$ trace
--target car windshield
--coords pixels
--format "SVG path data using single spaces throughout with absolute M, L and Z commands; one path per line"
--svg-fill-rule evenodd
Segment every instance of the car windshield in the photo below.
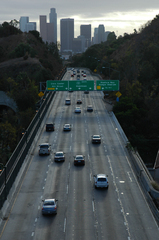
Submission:
M 78 160 L 82 160 L 84 158 L 81 156 L 76 156 L 77 161 Z
M 55 205 L 54 201 L 49 201 L 51 202 L 44 202 L 44 206 Z
M 98 178 L 98 181 L 103 182 L 107 181 L 106 180 L 106 178 Z
M 100 136 L 94 135 L 93 138 L 100 138 Z
M 65 124 L 65 127 L 69 127 L 70 125 L 69 124 Z
M 63 153 L 56 153 L 56 156 L 63 156 Z
M 45 124 L 49 127 L 52 127 L 54 125 L 52 124 Z
M 40 148 L 49 148 L 49 146 L 47 145 L 41 145 Z

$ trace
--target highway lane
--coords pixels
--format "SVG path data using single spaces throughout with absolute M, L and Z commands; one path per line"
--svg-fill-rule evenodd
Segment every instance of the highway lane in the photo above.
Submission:
M 158 239 L 158 230 L 157 226 L 141 191 L 136 178 L 131 167 L 123 142 L 101 98 L 100 92 L 91 92 L 87 95 L 82 92 L 57 92 L 52 104 L 51 110 L 47 120 L 43 124 L 42 132 L 36 145 L 33 152 L 30 155 L 30 164 L 28 170 L 21 183 L 20 189 L 17 193 L 11 212 L 4 228 L 1 227 L 1 239 L 19 239 L 65 239 L 69 240 L 82 239 L 150 239 Z M 58 199 L 58 212 L 56 216 L 41 216 L 42 199 L 54 197 Z M 108 174 L 109 178 L 109 190 L 95 190 L 93 175 L 102 172 Z M 38 156 L 38 145 L 43 142 L 49 142 L 52 146 L 52 152 L 50 156 L 42 157 Z M 74 166 L 73 161 L 73 156 L 77 154 L 85 154 L 86 162 L 85 166 Z M 66 161 L 63 163 L 54 163 L 54 151 L 63 150 L 66 154 Z M 91 134 L 101 134 L 103 142 L 99 145 L 93 145 L 91 142 Z M 49 133 L 45 131 L 45 123 L 52 120 L 55 122 L 55 132 Z M 75 101 L 80 98 L 83 102 L 81 105 L 82 113 L 78 114 L 73 113 L 77 102 Z M 72 124 L 72 128 L 71 132 L 63 132 L 63 126 L 66 122 Z M 88 104 L 93 104 L 94 110 L 92 113 L 85 111 Z M 72 102 L 70 106 L 64 105 L 66 97 L 70 97 Z M 70 79 L 70 73 L 66 73 L 65 79 Z M 90 76 L 90 80 L 94 77 Z

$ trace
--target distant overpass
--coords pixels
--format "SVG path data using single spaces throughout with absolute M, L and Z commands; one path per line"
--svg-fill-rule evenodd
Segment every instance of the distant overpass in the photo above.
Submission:
M 0 105 L 3 105 L 9 107 L 15 112 L 19 111 L 18 110 L 17 106 L 15 101 L 7 95 L 4 91 L 0 91 Z

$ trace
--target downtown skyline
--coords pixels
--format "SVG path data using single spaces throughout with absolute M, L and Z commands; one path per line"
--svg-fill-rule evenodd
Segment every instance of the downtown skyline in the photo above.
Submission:
M 19 0 L 15 0 L 14 2 L 10 0 L 6 0 L 1 3 L 0 25 L 5 21 L 9 22 L 14 19 L 19 20 L 21 16 L 28 16 L 30 22 L 36 22 L 36 28 L 40 33 L 39 15 L 46 15 L 49 20 L 48 9 L 52 8 L 52 7 L 56 9 L 57 13 L 57 40 L 60 41 L 60 19 L 65 18 L 74 18 L 74 36 L 76 37 L 80 35 L 80 25 L 91 24 L 92 30 L 92 37 L 93 35 L 93 30 L 101 24 L 105 26 L 105 31 L 114 31 L 117 36 L 122 35 L 125 33 L 129 34 L 134 32 L 134 29 L 138 30 L 145 24 L 149 21 L 153 20 L 159 12 L 158 1 L 156 0 L 153 1 L 153 7 L 152 3 L 144 0 L 129 2 L 125 0 L 115 0 L 111 2 L 106 2 L 105 0 L 101 0 L 99 5 L 98 1 L 91 0 L 93 1 L 88 0 L 79 2 L 75 0 L 69 0 L 66 2 L 59 0 L 55 0 L 53 4 L 49 0 L 45 0 L 45 5 L 42 0 L 35 0 L 33 1 L 29 0 L 25 3 Z

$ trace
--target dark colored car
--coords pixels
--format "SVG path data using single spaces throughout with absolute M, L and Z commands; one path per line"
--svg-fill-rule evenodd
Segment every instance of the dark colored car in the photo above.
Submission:
M 55 129 L 54 125 L 56 124 L 52 123 L 47 123 L 46 126 L 46 131 L 54 131 Z
M 85 165 L 85 160 L 83 155 L 76 155 L 74 158 L 74 165 Z
M 84 92 L 85 94 L 89 94 L 89 91 L 85 90 Z
M 82 104 L 82 100 L 78 99 L 77 102 L 77 104 Z
M 93 135 L 92 138 L 92 143 L 101 143 L 101 136 L 99 135 Z

